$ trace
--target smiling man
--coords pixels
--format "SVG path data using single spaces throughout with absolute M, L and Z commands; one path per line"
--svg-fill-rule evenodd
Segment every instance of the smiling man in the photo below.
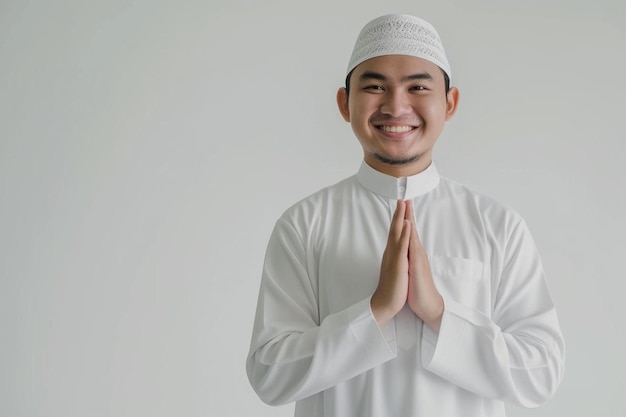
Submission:
M 443 128 L 445 122 L 453 116 L 458 102 L 458 89 L 446 87 L 445 73 L 433 63 L 422 58 L 403 55 L 387 55 L 369 59 L 355 67 L 350 76 L 350 94 L 346 88 L 339 89 L 337 100 L 342 115 L 351 125 L 364 150 L 364 158 L 366 163 L 376 170 L 398 177 L 417 174 L 427 168 L 432 159 L 432 149 Z
M 261 399 L 269 404 L 296 402 L 295 417 L 505 416 L 505 402 L 530 407 L 541 405 L 554 394 L 563 376 L 564 344 L 539 257 L 527 226 L 516 212 L 439 175 L 432 158 L 434 145 L 444 126 L 457 110 L 459 91 L 450 85 L 451 71 L 438 34 L 427 21 L 408 15 L 387 15 L 369 22 L 360 33 L 347 69 L 346 86 L 337 92 L 337 104 L 344 119 L 349 122 L 363 149 L 363 163 L 355 175 L 318 192 L 290 207 L 278 220 L 268 244 L 247 367 L 249 380 Z

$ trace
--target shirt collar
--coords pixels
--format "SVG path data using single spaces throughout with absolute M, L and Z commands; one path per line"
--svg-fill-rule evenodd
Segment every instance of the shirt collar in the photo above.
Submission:
M 382 173 L 372 168 L 364 160 L 357 174 L 357 179 L 364 187 L 373 192 L 389 199 L 411 199 L 427 193 L 436 188 L 440 181 L 440 177 L 433 161 L 427 169 L 413 176 L 396 178 Z

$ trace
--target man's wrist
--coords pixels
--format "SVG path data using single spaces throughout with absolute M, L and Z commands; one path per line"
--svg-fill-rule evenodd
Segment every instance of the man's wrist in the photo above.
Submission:
M 370 307 L 375 320 L 379 326 L 383 326 L 392 320 L 395 315 L 387 308 L 383 306 L 378 304 L 374 296 L 370 300 Z
M 439 333 L 443 317 L 443 314 L 445 310 L 445 304 L 442 296 L 438 293 L 438 298 L 439 302 L 437 302 L 432 315 L 427 318 L 423 319 L 426 324 L 427 325 L 436 332 Z

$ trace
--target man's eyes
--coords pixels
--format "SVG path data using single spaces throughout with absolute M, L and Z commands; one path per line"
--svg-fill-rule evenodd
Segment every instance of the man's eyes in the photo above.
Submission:
M 364 87 L 364 90 L 377 91 L 384 91 L 384 90 L 383 86 L 379 85 L 369 85 Z
M 363 86 L 363 90 L 370 91 L 378 92 L 381 91 L 385 91 L 385 90 L 384 86 L 380 85 L 368 85 L 364 87 Z M 413 92 L 424 91 L 428 88 L 422 85 L 409 86 L 408 91 Z

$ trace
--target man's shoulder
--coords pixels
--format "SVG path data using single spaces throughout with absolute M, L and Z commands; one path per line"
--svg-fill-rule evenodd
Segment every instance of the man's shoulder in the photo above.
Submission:
M 338 200 L 345 198 L 351 194 L 358 183 L 355 175 L 343 179 L 336 183 L 324 187 L 316 191 L 301 199 L 287 208 L 281 216 L 282 219 L 296 219 L 305 217 L 309 218 L 335 205 Z
M 440 190 L 445 193 L 449 194 L 452 199 L 460 205 L 463 203 L 470 208 L 475 210 L 480 214 L 482 218 L 499 219 L 515 222 L 521 220 L 521 216 L 517 210 L 505 203 L 491 196 L 478 191 L 466 185 L 441 175 L 440 184 Z

